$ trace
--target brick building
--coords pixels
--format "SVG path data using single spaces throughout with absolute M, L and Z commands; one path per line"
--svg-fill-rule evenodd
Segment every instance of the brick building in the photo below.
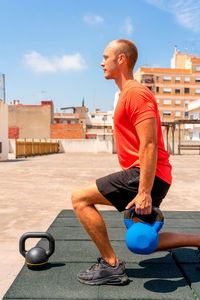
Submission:
M 83 124 L 70 124 L 59 123 L 55 124 L 51 124 L 51 138 L 54 139 L 84 139 L 85 137 L 85 132 L 83 126 Z
M 188 119 L 188 104 L 200 98 L 200 59 L 195 55 L 182 54 L 175 48 L 174 54 L 171 60 L 171 68 L 161 68 L 141 67 L 137 70 L 135 74 L 135 78 L 140 82 L 146 86 L 152 91 L 155 96 L 157 101 L 161 119 L 163 121 L 171 121 L 181 119 Z
M 52 138 L 61 139 L 84 139 L 85 137 L 86 123 L 86 114 L 88 110 L 85 106 L 81 106 L 79 107 L 69 107 L 61 108 L 62 111 L 63 109 L 63 113 L 55 113 L 54 116 L 54 124 L 51 125 L 51 134 Z M 69 110 L 73 111 L 71 113 L 67 113 L 68 109 Z

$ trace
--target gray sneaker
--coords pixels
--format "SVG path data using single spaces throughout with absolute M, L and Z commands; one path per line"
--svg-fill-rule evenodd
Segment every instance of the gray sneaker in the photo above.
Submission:
M 125 272 L 125 263 L 121 261 L 119 261 L 117 265 L 113 267 L 113 266 L 109 265 L 103 258 L 98 258 L 98 263 L 92 265 L 89 269 L 85 270 L 79 272 L 77 276 L 78 281 L 85 284 L 92 285 L 123 285 L 128 284 L 129 280 Z

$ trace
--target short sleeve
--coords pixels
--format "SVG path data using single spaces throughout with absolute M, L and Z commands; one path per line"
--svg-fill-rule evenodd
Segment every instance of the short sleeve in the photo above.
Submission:
M 157 110 L 155 98 L 146 90 L 144 89 L 131 88 L 127 91 L 125 107 L 128 117 L 134 126 L 138 123 L 146 119 L 152 118 L 156 118 L 156 112 Z

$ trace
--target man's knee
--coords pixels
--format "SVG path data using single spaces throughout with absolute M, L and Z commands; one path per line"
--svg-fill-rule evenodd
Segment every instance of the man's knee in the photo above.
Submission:
M 97 204 L 106 205 L 112 205 L 109 201 L 102 196 L 98 190 L 98 189 L 95 182 L 92 182 L 92 183 L 85 185 L 81 187 L 76 191 L 72 194 L 71 199 L 74 210 L 80 209 L 84 209 L 87 206 L 93 206 Z
M 72 193 L 71 198 L 72 205 L 74 209 L 75 210 L 76 210 L 82 201 L 81 193 L 78 191 L 76 191 Z
M 88 199 L 87 194 L 87 193 L 83 187 L 82 189 L 78 189 L 78 190 L 72 193 L 71 197 L 72 205 L 75 211 L 78 209 L 81 209 L 87 206 L 88 204 L 89 197 Z

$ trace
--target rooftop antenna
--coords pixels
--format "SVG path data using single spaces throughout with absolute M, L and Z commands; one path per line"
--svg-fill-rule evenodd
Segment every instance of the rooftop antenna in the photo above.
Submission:
M 6 101 L 5 86 L 5 74 L 2 74 L 2 77 L 0 79 L 0 91 L 2 87 L 3 95 L 3 100 L 4 104 Z M 1 98 L 1 93 L 0 96 Z
M 84 98 L 83 96 L 82 103 L 82 107 L 86 106 L 85 105 Z
M 175 54 L 177 53 L 177 50 L 178 46 L 176 45 L 174 46 Z

